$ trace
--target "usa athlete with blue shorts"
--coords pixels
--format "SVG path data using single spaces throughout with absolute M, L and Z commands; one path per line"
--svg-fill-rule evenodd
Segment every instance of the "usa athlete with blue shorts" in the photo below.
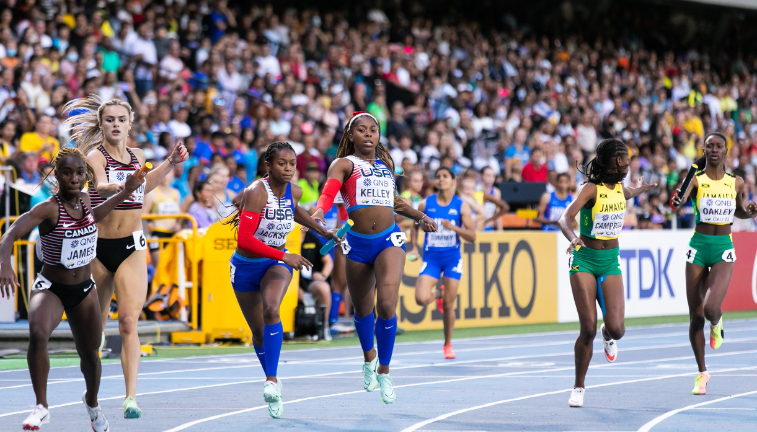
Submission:
M 303 189 L 290 183 L 296 168 L 296 155 L 290 144 L 285 142 L 275 142 L 270 145 L 263 157 L 268 175 L 244 189 L 240 203 L 240 210 L 228 223 L 238 227 L 238 245 L 230 262 L 230 278 L 238 302 L 246 321 L 253 333 L 253 346 L 266 375 L 264 387 L 264 400 L 269 403 L 269 414 L 276 419 L 283 415 L 282 384 L 277 378 L 277 369 L 283 338 L 283 329 L 279 314 L 279 308 L 292 277 L 293 269 L 312 268 L 312 264 L 301 256 L 288 253 L 285 247 L 287 235 L 293 230 L 295 222 L 305 226 L 324 237 L 338 239 L 333 231 L 328 231 L 311 218 L 307 211 L 297 205 Z
M 395 223 L 394 213 L 411 218 L 421 224 L 424 231 L 436 231 L 437 227 L 434 221 L 397 196 L 394 178 L 394 165 L 387 149 L 379 143 L 380 131 L 377 119 L 366 112 L 355 112 L 346 126 L 338 148 L 337 158 L 329 168 L 327 181 L 313 217 L 323 222 L 323 214 L 330 210 L 337 194 L 341 193 L 346 208 L 354 224 L 340 244 L 346 257 L 346 279 L 355 312 L 354 321 L 364 355 L 364 389 L 371 392 L 380 384 L 382 401 L 388 404 L 396 401 L 389 369 L 397 327 L 397 321 L 395 313 L 400 283 L 404 268 L 406 236 Z M 378 350 L 374 349 L 374 324 Z M 374 306 L 379 318 L 374 318 Z
M 448 167 L 442 167 L 435 172 L 437 193 L 429 196 L 421 203 L 418 209 L 443 227 L 439 231 L 427 233 L 424 239 L 422 268 L 416 283 L 415 299 L 418 305 L 426 306 L 441 297 L 443 302 L 444 344 L 443 350 L 445 359 L 455 359 L 455 354 L 451 346 L 451 339 L 455 321 L 455 303 L 463 268 L 463 263 L 460 248 L 460 238 L 473 243 L 477 236 L 472 222 L 470 206 L 455 194 L 456 186 L 455 175 Z M 442 277 L 442 273 L 444 290 L 432 290 Z M 413 246 L 417 241 L 417 228 L 411 232 Z

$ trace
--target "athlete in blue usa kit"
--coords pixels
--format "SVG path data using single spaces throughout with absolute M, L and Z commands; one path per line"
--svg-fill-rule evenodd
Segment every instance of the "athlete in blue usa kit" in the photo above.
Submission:
M 455 359 L 455 354 L 451 346 L 451 339 L 455 321 L 455 303 L 463 268 L 463 263 L 460 250 L 460 238 L 473 243 L 476 238 L 469 205 L 455 194 L 456 186 L 455 175 L 447 166 L 436 170 L 436 188 L 438 192 L 427 197 L 420 205 L 418 209 L 434 220 L 441 229 L 436 232 L 427 232 L 424 239 L 422 268 L 416 283 L 415 299 L 418 305 L 424 306 L 441 299 L 442 305 L 440 309 L 444 316 L 444 344 L 443 351 L 445 359 Z M 411 230 L 411 238 L 413 247 L 417 244 L 418 228 Z M 443 276 L 443 290 L 432 290 Z

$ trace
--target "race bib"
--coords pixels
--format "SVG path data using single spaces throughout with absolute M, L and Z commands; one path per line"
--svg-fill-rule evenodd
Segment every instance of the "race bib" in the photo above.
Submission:
M 727 198 L 715 198 L 703 197 L 700 201 L 701 210 L 700 211 L 700 221 L 704 223 L 724 224 L 729 223 L 733 223 L 736 208 L 735 199 Z
M 403 232 L 395 232 L 390 235 L 390 238 L 393 245 L 397 247 L 401 247 L 405 244 L 407 239 L 405 233 Z
M 721 257 L 723 261 L 731 263 L 735 262 L 736 258 L 735 251 L 733 248 L 727 250 L 723 252 L 722 257 Z
M 60 258 L 60 263 L 68 269 L 74 269 L 88 264 L 96 257 L 97 237 L 98 239 L 97 230 L 94 230 L 91 234 L 73 239 L 65 237 L 62 241 L 62 246 Z
M 158 204 L 158 214 L 162 215 L 166 215 L 177 214 L 180 212 L 180 208 L 178 204 L 173 202 L 162 202 Z
M 108 172 L 108 183 L 123 183 L 126 179 L 127 175 L 135 172 L 132 170 L 126 170 L 110 169 Z M 124 203 L 142 203 L 144 199 L 144 194 L 145 186 L 146 182 L 143 182 L 136 191 L 134 191 L 129 199 L 124 200 Z M 135 199 L 130 199 L 133 197 Z
M 142 230 L 138 231 L 136 231 L 132 233 L 134 243 L 133 247 L 137 250 L 146 250 L 147 248 L 147 244 L 146 239 Z
M 624 218 L 625 214 L 625 210 L 618 212 L 602 213 L 596 212 L 594 220 L 591 235 L 595 237 L 604 237 L 615 238 L 619 236 L 623 227 Z
M 344 255 L 348 255 L 351 250 L 351 247 L 348 242 L 346 238 L 344 238 L 341 242 L 340 244 Z
M 41 274 L 38 274 L 38 275 L 34 282 L 32 286 L 32 290 L 41 290 L 48 289 L 52 286 L 52 282 L 46 278 Z
M 693 248 L 689 248 L 687 252 L 686 253 L 686 262 L 691 263 L 693 263 L 697 252 L 697 250 Z
M 434 219 L 439 229 L 437 232 L 432 232 L 426 233 L 427 243 L 427 247 L 434 248 L 445 248 L 457 246 L 457 233 L 449 229 L 444 228 L 442 224 L 443 219 L 438 219 Z M 449 221 L 454 225 L 456 221 Z
M 236 268 L 231 262 L 230 265 L 230 282 L 233 284 L 235 281 L 235 272 Z
M 394 207 L 395 184 L 393 175 L 388 169 L 381 167 L 366 167 L 360 167 L 362 178 L 357 179 L 355 183 L 356 205 Z

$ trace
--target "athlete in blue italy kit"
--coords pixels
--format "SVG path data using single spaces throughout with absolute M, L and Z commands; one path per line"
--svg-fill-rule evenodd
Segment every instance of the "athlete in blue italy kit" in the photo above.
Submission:
M 460 237 L 470 242 L 475 242 L 476 236 L 471 217 L 471 210 L 468 204 L 455 194 L 456 186 L 455 175 L 447 166 L 436 170 L 436 186 L 438 193 L 428 196 L 420 205 L 418 209 L 436 222 L 442 228 L 436 232 L 427 232 L 424 239 L 422 267 L 416 285 L 415 299 L 418 305 L 425 306 L 442 297 L 444 332 L 445 341 L 443 350 L 445 359 L 454 359 L 455 355 L 450 344 L 455 321 L 455 303 L 463 268 L 463 263 L 460 250 Z M 418 229 L 413 229 L 411 233 L 413 247 L 417 244 Z M 443 275 L 444 290 L 433 290 Z
M 573 195 L 569 193 L 570 183 L 570 176 L 566 173 L 559 173 L 556 179 L 556 187 L 554 192 L 546 192 L 542 195 L 538 209 L 539 213 L 536 222 L 542 224 L 542 231 L 559 231 L 558 221 L 566 209 L 573 200 Z

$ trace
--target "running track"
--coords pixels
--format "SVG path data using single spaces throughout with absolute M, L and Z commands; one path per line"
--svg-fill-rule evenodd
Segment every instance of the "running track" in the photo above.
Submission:
M 122 414 L 123 382 L 119 363 L 104 365 L 100 397 L 113 431 L 250 431 L 254 430 L 369 431 L 644 431 L 753 430 L 757 421 L 757 320 L 725 321 L 726 340 L 717 352 L 707 347 L 708 367 L 712 375 L 706 396 L 691 396 L 696 367 L 688 341 L 687 324 L 629 328 L 619 344 L 619 359 L 613 364 L 605 363 L 600 336 L 595 340 L 595 353 L 587 379 L 587 389 L 584 408 L 569 409 L 567 402 L 573 382 L 573 344 L 577 332 L 563 332 L 501 336 L 455 340 L 456 360 L 446 361 L 441 358 L 441 342 L 399 343 L 395 348 L 392 371 L 398 402 L 384 406 L 377 391 L 370 394 L 362 390 L 361 358 L 358 347 L 307 349 L 283 352 L 278 373 L 284 384 L 285 418 L 272 420 L 262 399 L 263 373 L 254 354 L 149 360 L 141 363 L 138 400 L 145 416 L 140 420 L 124 420 Z M 51 407 L 51 423 L 41 430 L 68 432 L 89 430 L 88 418 L 80 399 L 85 386 L 77 367 L 59 367 L 51 370 L 47 396 Z M 16 431 L 33 406 L 34 398 L 27 370 L 0 371 L 0 431 Z

